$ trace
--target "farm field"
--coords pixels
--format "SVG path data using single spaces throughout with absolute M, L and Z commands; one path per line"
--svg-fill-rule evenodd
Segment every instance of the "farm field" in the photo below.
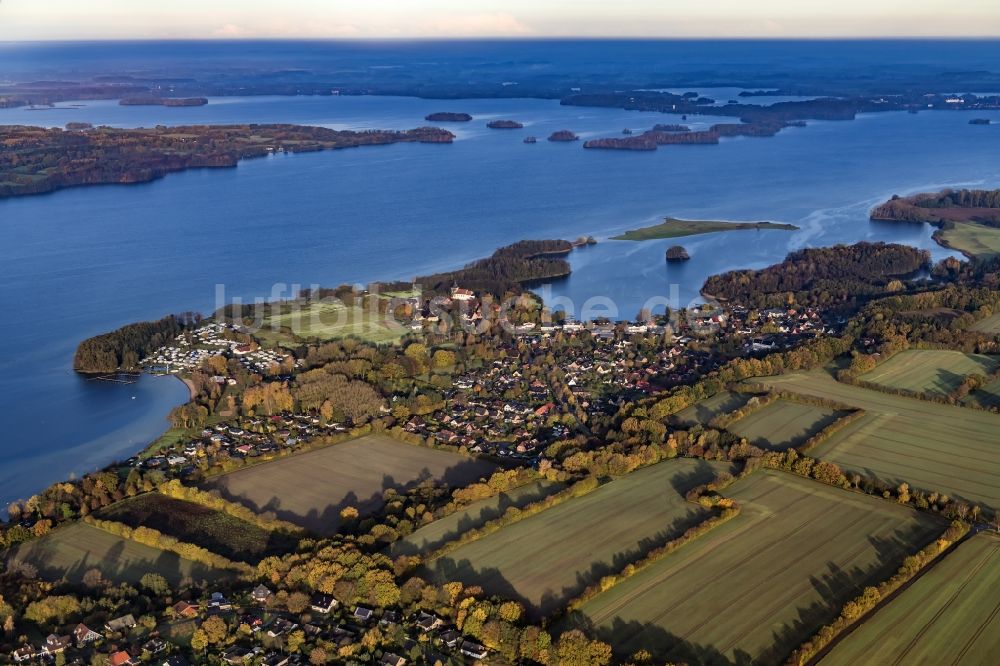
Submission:
M 764 407 L 729 425 L 728 430 L 746 439 L 753 444 L 762 448 L 774 450 L 783 450 L 801 445 L 810 437 L 837 420 L 844 414 L 831 409 L 780 399 Z
M 700 522 L 708 515 L 708 511 L 683 499 L 684 492 L 728 469 L 728 465 L 685 459 L 663 462 L 637 471 L 607 484 L 584 496 L 572 499 L 459 548 L 427 564 L 428 575 L 441 581 L 461 581 L 468 585 L 479 585 L 489 594 L 498 594 L 523 601 L 534 617 L 544 616 L 561 607 L 564 602 L 607 573 L 619 570 L 625 561 L 636 559 L 646 550 L 676 537 L 691 525 Z
M 107 580 L 136 584 L 145 573 L 154 572 L 162 575 L 174 586 L 184 579 L 201 580 L 217 580 L 231 577 L 232 573 L 213 569 L 205 565 L 185 560 L 174 554 L 118 537 L 93 526 L 77 522 L 67 527 L 58 529 L 43 537 L 20 545 L 11 551 L 8 559 L 26 562 L 38 568 L 40 578 L 56 580 L 64 576 L 72 582 L 79 583 L 88 570 L 97 568 Z
M 944 529 L 945 522 L 898 505 L 831 487 L 792 474 L 760 470 L 723 491 L 743 507 L 740 515 L 595 598 L 566 620 L 566 624 L 592 626 L 597 636 L 612 643 L 621 657 L 644 648 L 661 658 L 702 664 L 781 663 L 793 649 L 838 614 L 842 604 L 865 586 L 891 575 L 906 555 L 929 543 Z
M 845 427 L 810 452 L 812 457 L 837 463 L 845 470 L 874 475 L 891 484 L 906 482 L 913 488 L 944 493 L 996 509 L 1000 507 L 1000 414 L 941 404 L 864 389 L 837 382 L 823 369 L 760 379 L 764 383 L 787 391 L 829 399 L 863 409 L 867 414 Z
M 966 222 L 956 222 L 952 229 L 936 231 L 935 236 L 939 235 L 945 245 L 960 251 L 964 254 L 974 256 L 978 258 L 987 258 L 1000 254 L 1000 230 L 981 224 Z
M 424 526 L 392 545 L 390 552 L 393 557 L 401 555 L 411 555 L 430 551 L 458 537 L 466 530 L 480 527 L 487 522 L 500 516 L 510 507 L 515 506 L 520 508 L 542 499 L 563 489 L 563 484 L 540 480 L 499 495 L 472 503 L 462 511 L 458 511 Z
M 272 511 L 279 518 L 323 534 L 334 533 L 339 526 L 341 509 L 351 505 L 363 515 L 372 513 L 383 506 L 383 492 L 389 488 L 404 489 L 431 478 L 451 486 L 463 486 L 491 473 L 496 466 L 486 461 L 467 458 L 448 452 L 406 444 L 383 435 L 370 435 L 357 439 L 235 471 L 209 480 L 205 485 L 207 489 L 218 489 L 226 499 L 242 503 L 257 512 Z
M 929 394 L 946 395 L 959 386 L 966 375 L 973 374 L 990 375 L 1000 364 L 996 358 L 980 354 L 971 354 L 950 350 L 906 350 L 899 353 L 860 378 L 885 387 Z
M 932 664 L 958 663 L 979 664 L 994 663 L 1000 651 L 1000 597 L 996 594 L 1000 585 L 1000 537 L 981 532 L 960 545 L 885 607 L 880 609 L 833 648 L 820 663 L 824 666 L 846 666 L 863 662 L 887 664 L 891 663 Z
M 699 424 L 707 424 L 712 418 L 735 410 L 744 406 L 751 397 L 751 394 L 732 391 L 723 391 L 713 396 L 689 406 L 677 412 L 673 417 L 680 425 L 688 427 Z
M 283 328 L 287 328 L 291 333 L 300 338 L 314 338 L 324 340 L 352 336 L 374 343 L 388 343 L 397 341 L 410 331 L 390 317 L 366 311 L 359 307 L 333 303 L 316 302 L 302 305 L 298 311 L 265 318 L 261 332 L 263 337 L 280 336 Z
M 972 330 L 988 333 L 1000 334 L 1000 313 L 998 313 L 981 320 L 972 326 Z
M 293 549 L 298 541 L 297 537 L 268 531 L 222 512 L 191 502 L 167 497 L 158 493 L 149 493 L 122 501 L 98 513 L 99 518 L 118 521 L 133 527 L 144 526 L 152 528 L 185 542 L 193 543 L 230 559 L 254 563 L 266 556 Z
M 1000 380 L 995 380 L 982 388 L 970 394 L 963 400 L 963 404 L 973 404 L 979 407 L 987 409 L 993 409 L 1000 408 Z

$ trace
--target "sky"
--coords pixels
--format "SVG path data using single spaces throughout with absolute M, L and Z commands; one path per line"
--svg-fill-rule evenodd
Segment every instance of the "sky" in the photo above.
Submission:
M 80 39 L 351 38 L 544 37 L 751 37 L 774 38 L 809 37 L 931 37 L 1000 37 L 1000 0 L 503 0 L 207 0 L 0 0 L 0 41 Z

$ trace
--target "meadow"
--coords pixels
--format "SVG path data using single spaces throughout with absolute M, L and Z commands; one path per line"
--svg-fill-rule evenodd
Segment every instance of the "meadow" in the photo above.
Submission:
M 905 482 L 915 489 L 938 492 L 996 509 L 1000 507 L 1000 415 L 865 389 L 837 382 L 824 369 L 760 379 L 763 383 L 787 391 L 824 398 L 863 409 L 867 413 L 810 451 L 810 456 L 836 463 L 847 471 L 870 474 L 894 485 Z
M 133 527 L 146 526 L 185 542 L 195 544 L 230 559 L 251 563 L 255 563 L 266 556 L 294 549 L 298 538 L 276 532 L 271 532 L 227 514 L 195 503 L 168 497 L 158 493 L 148 493 L 122 501 L 103 510 L 98 514 L 98 518 L 120 522 Z
M 869 584 L 885 578 L 899 566 L 905 556 L 932 541 L 944 527 L 943 521 L 892 503 L 831 487 L 792 474 L 760 470 L 723 491 L 743 508 L 740 515 L 586 603 L 565 624 L 592 628 L 596 635 L 612 643 L 617 654 L 627 656 L 642 648 L 661 658 L 703 664 L 780 663 L 803 641 L 838 614 L 843 603 Z
M 978 258 L 988 258 L 1000 254 L 1000 230 L 981 224 L 966 222 L 956 222 L 952 229 L 935 231 L 935 237 L 939 237 L 941 242 L 946 246 L 958 250 L 968 256 L 974 256 Z
M 743 437 L 753 444 L 762 448 L 772 450 L 783 450 L 800 446 L 813 435 L 834 422 L 845 413 L 830 409 L 782 399 L 778 399 L 765 407 L 755 411 L 729 425 L 728 430 L 739 436 Z
M 834 647 L 820 663 L 824 666 L 847 666 L 860 663 L 888 663 L 934 664 L 957 663 L 980 664 L 995 663 L 1000 651 L 1000 571 L 1000 536 L 981 533 L 961 544 L 898 596 L 877 611 Z
M 274 340 L 288 337 L 286 331 L 301 339 L 312 339 L 327 340 L 351 336 L 376 344 L 396 342 L 410 331 L 390 316 L 367 311 L 357 306 L 347 306 L 341 303 L 317 302 L 299 303 L 296 311 L 278 315 L 272 315 L 265 318 L 259 336 L 265 339 Z
M 985 318 L 975 323 L 971 328 L 972 330 L 992 334 L 1000 334 L 1000 313 L 997 313 Z
M 714 417 L 731 412 L 744 406 L 752 396 L 751 394 L 732 391 L 723 391 L 706 399 L 702 400 L 679 411 L 673 415 L 673 420 L 682 426 L 689 427 L 699 424 L 705 425 Z
M 480 527 L 489 521 L 499 517 L 511 507 L 523 508 L 527 505 L 540 500 L 563 489 L 563 484 L 539 480 L 489 498 L 471 503 L 464 509 L 451 514 L 422 527 L 406 537 L 394 543 L 390 550 L 391 556 L 410 555 L 429 552 L 457 538 L 467 530 Z
M 906 350 L 898 353 L 871 371 L 862 375 L 861 379 L 886 388 L 938 395 L 947 395 L 961 384 L 965 376 L 972 374 L 990 375 L 1000 364 L 997 358 L 980 354 L 967 354 L 959 351 L 947 350 Z
M 486 461 L 463 457 L 454 453 L 406 444 L 383 435 L 370 435 L 357 439 L 235 471 L 209 480 L 205 489 L 218 489 L 227 500 L 241 503 L 258 512 L 272 511 L 277 517 L 322 534 L 332 534 L 340 526 L 340 510 L 352 506 L 362 515 L 369 515 L 383 507 L 383 493 L 389 489 L 403 490 L 429 478 L 454 487 L 463 486 L 491 474 L 496 466 Z
M 496 594 L 523 601 L 533 617 L 545 616 L 562 607 L 566 601 L 603 576 L 617 571 L 652 548 L 680 535 L 686 528 L 703 520 L 709 515 L 708 510 L 686 501 L 683 496 L 686 491 L 728 469 L 727 465 L 684 459 L 663 462 L 637 471 L 606 484 L 586 495 L 569 500 L 466 545 L 428 563 L 424 574 L 439 581 L 461 581 L 467 585 L 479 585 L 489 594 Z
M 167 581 L 176 586 L 184 579 L 212 581 L 232 577 L 231 572 L 215 570 L 202 564 L 185 560 L 174 554 L 118 537 L 98 528 L 78 522 L 58 529 L 43 537 L 17 546 L 8 554 L 8 560 L 22 561 L 37 567 L 40 578 L 56 581 L 64 576 L 71 582 L 80 583 L 88 570 L 98 569 L 106 580 L 136 584 L 144 574 L 152 572 L 162 574 Z

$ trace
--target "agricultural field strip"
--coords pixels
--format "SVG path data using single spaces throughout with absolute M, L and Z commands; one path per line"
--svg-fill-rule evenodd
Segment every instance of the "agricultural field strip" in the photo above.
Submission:
M 607 484 L 585 496 L 573 499 L 511 525 L 480 540 L 467 544 L 428 564 L 439 572 L 442 562 L 461 563 L 467 561 L 473 575 L 478 570 L 495 568 L 506 581 L 532 604 L 539 604 L 546 593 L 558 596 L 548 606 L 565 596 L 565 590 L 579 586 L 578 575 L 592 570 L 594 564 L 611 562 L 615 556 L 638 549 L 641 541 L 655 536 L 673 520 L 691 521 L 699 514 L 708 515 L 708 511 L 688 502 L 669 485 L 673 474 L 689 474 L 696 469 L 696 461 L 678 461 L 659 463 Z M 647 505 L 664 496 L 664 490 L 670 495 L 665 505 L 657 510 L 635 511 L 622 514 L 619 507 Z M 713 469 L 691 484 L 710 480 L 722 469 Z M 546 566 L 523 567 L 523 562 L 539 562 Z M 677 535 L 666 535 L 665 541 Z
M 969 374 L 981 374 L 988 375 L 997 369 L 1000 362 L 996 358 L 980 354 L 967 354 L 958 351 L 942 350 L 907 350 L 899 353 L 864 375 L 860 378 L 875 384 L 919 392 L 947 394 L 957 386 L 961 378 Z M 952 372 L 956 381 L 941 382 L 932 375 L 942 371 Z
M 859 471 L 871 470 L 890 479 L 908 482 L 917 487 L 960 495 L 972 501 L 982 501 L 1000 507 L 1000 416 L 988 412 L 932 403 L 837 383 L 827 375 L 814 372 L 765 378 L 764 383 L 794 392 L 837 400 L 866 410 L 869 414 L 838 433 L 818 447 L 814 455 Z M 957 464 L 964 469 L 962 477 L 946 472 L 964 458 L 979 459 L 979 464 Z M 932 466 L 927 469 L 916 468 L 910 462 L 914 457 L 926 459 Z M 893 461 L 909 470 L 918 470 L 918 474 L 900 474 Z M 958 479 L 959 485 L 944 487 L 945 482 Z M 871 427 L 872 419 L 880 419 L 878 427 Z M 863 443 L 858 433 L 865 433 Z M 876 463 L 866 468 L 864 463 Z
M 742 407 L 748 402 L 750 395 L 731 391 L 723 391 L 687 407 L 675 414 L 674 418 L 682 423 L 689 424 L 706 423 L 716 416 L 728 413 Z M 700 418 L 699 413 L 704 411 L 709 413 L 703 415 L 708 418 Z
M 962 544 L 916 583 L 877 612 L 843 640 L 821 663 L 827 666 L 856 663 L 860 652 L 872 658 L 887 659 L 891 655 L 879 656 L 880 651 L 894 650 L 896 640 L 912 634 L 912 639 L 895 654 L 894 664 L 902 663 L 943 617 L 946 625 L 967 626 L 965 617 L 960 615 L 957 619 L 952 615 L 952 607 L 958 604 L 958 612 L 971 605 L 970 597 L 986 596 L 991 601 L 989 592 L 1000 580 L 1000 539 L 991 535 L 981 534 Z M 1000 597 L 989 612 L 981 614 L 983 619 L 957 652 L 949 645 L 945 646 L 949 654 L 954 656 L 953 664 L 961 663 L 964 657 L 978 642 L 984 632 L 1000 615 Z M 933 614 L 912 631 L 913 624 L 936 606 L 940 605 Z M 993 565 L 985 574 L 986 580 L 977 580 L 987 565 Z M 950 583 L 954 585 L 953 591 L 946 597 L 942 596 Z M 978 586 L 966 591 L 974 581 Z
M 973 325 L 972 330 L 989 333 L 1000 334 L 1000 313 L 997 313 L 983 319 Z
M 751 440 L 758 440 L 770 434 L 781 434 L 778 444 L 796 444 L 795 440 L 806 438 L 822 429 L 822 424 L 827 420 L 831 420 L 837 414 L 833 410 L 799 403 L 784 399 L 779 399 L 773 403 L 759 410 L 753 412 L 731 424 L 728 429 L 736 434 Z M 805 423 L 811 417 L 816 417 L 812 423 Z M 782 421 L 774 421 L 780 416 Z
M 597 598 L 598 603 L 614 596 L 615 602 L 601 609 L 599 614 L 590 616 L 596 625 L 607 622 L 649 592 L 655 598 L 657 589 L 670 579 L 678 580 L 683 590 L 687 571 L 693 568 L 695 580 L 711 555 L 724 551 L 724 546 L 748 533 L 744 541 L 757 540 L 763 544 L 748 551 L 740 549 L 736 561 L 724 561 L 719 570 L 732 571 L 756 560 L 771 561 L 772 557 L 786 552 L 785 544 L 822 517 L 827 516 L 825 533 L 833 536 L 810 541 L 808 553 L 825 552 L 831 544 L 843 538 L 842 531 L 846 529 L 867 535 L 878 533 L 879 524 L 885 529 L 894 528 L 896 523 L 888 524 L 884 513 L 870 511 L 870 504 L 859 516 L 857 511 L 844 513 L 837 522 L 831 525 L 829 520 L 830 508 L 826 502 L 817 502 L 815 510 L 810 511 L 792 529 L 771 535 L 775 514 L 787 513 L 802 516 L 802 496 L 794 494 L 779 506 L 769 509 L 758 505 L 762 500 L 784 489 L 779 485 L 755 495 L 736 499 L 745 508 L 742 515 L 677 554 L 683 554 L 678 567 L 670 568 L 671 556 L 651 568 L 660 570 L 658 575 L 649 576 L 629 594 L 619 595 L 615 593 L 621 586 Z M 782 590 L 782 594 L 751 616 L 743 615 L 744 621 L 732 619 L 725 624 L 734 631 L 732 636 L 712 642 L 713 647 L 724 652 L 736 646 L 770 617 L 807 593 L 813 586 L 806 570 L 801 581 L 792 586 L 771 584 L 774 578 L 784 577 L 796 563 L 808 561 L 810 554 L 797 553 L 785 566 L 774 567 L 772 573 L 740 593 L 737 598 L 724 600 L 727 608 L 759 592 L 763 586 Z M 694 584 L 672 604 L 652 615 L 642 615 L 642 624 L 657 624 L 686 603 L 701 600 L 705 592 L 704 585 Z M 858 545 L 837 559 L 838 568 L 847 569 L 870 549 L 867 539 L 861 539 Z M 668 626 L 672 633 L 686 639 L 704 629 L 705 618 L 688 616 L 689 627 L 682 629 L 675 625 Z M 859 504 L 859 496 L 845 495 L 844 502 Z M 730 488 L 739 488 L 741 482 Z

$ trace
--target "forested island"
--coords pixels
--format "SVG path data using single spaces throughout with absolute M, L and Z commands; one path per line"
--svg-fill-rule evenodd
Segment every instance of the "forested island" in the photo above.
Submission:
M 796 230 L 800 227 L 790 224 L 765 221 L 757 222 L 733 222 L 698 220 L 685 220 L 668 217 L 661 223 L 647 227 L 628 231 L 612 238 L 612 240 L 625 240 L 638 241 L 680 237 L 714 232 L 755 229 Z
M 796 303 L 814 305 L 831 305 L 855 298 L 894 292 L 902 288 L 901 280 L 929 267 L 931 259 L 929 251 L 896 244 L 862 242 L 851 246 L 839 245 L 825 248 L 805 249 L 790 253 L 782 263 L 760 270 L 739 270 L 711 276 L 706 281 L 702 289 L 704 296 L 726 301 L 738 301 L 754 307 L 774 307 L 786 305 L 792 297 Z
M 678 262 L 690 260 L 690 256 L 685 247 L 678 245 L 674 245 L 667 249 L 665 256 L 667 262 Z
M 234 167 L 239 161 L 283 152 L 294 153 L 403 142 L 451 143 L 455 136 L 444 129 L 425 127 L 402 131 L 375 130 L 367 131 L 339 131 L 326 128 L 286 124 L 207 125 L 128 129 L 102 127 L 77 131 L 21 126 L 0 126 L 0 198 L 45 193 L 78 185 L 143 183 L 160 178 L 168 173 L 193 168 Z
M 580 138 L 575 133 L 569 130 L 559 130 L 552 133 L 548 138 L 549 141 L 554 142 L 571 142 L 576 141 Z
M 873 208 L 870 214 L 871 220 L 916 223 L 925 223 L 937 227 L 934 236 L 935 241 L 947 247 L 959 250 L 968 256 L 989 256 L 1000 254 L 1000 190 L 946 189 L 935 193 L 922 193 L 904 197 L 895 195 L 888 201 Z
M 487 127 L 493 129 L 520 129 L 524 127 L 523 123 L 512 120 L 494 120 L 487 123 Z
M 726 123 L 712 125 L 708 130 L 692 131 L 684 126 L 664 125 L 657 125 L 653 129 L 637 135 L 589 140 L 584 143 L 584 149 L 605 149 L 651 151 L 662 145 L 689 144 L 718 144 L 722 137 L 748 136 L 755 137 L 766 137 L 773 136 L 786 127 L 802 125 L 801 121 L 780 122 L 764 121 L 757 121 L 746 123 Z
M 425 120 L 433 122 L 467 122 L 472 120 L 472 116 L 467 113 L 445 112 L 435 112 L 425 116 Z
M 127 97 L 119 100 L 119 105 L 126 106 L 153 106 L 176 107 L 191 107 L 204 106 L 208 104 L 208 99 L 203 97 L 181 98 L 149 97 Z
M 991 119 L 987 118 L 974 118 L 969 121 L 969 124 L 974 125 L 991 125 Z

